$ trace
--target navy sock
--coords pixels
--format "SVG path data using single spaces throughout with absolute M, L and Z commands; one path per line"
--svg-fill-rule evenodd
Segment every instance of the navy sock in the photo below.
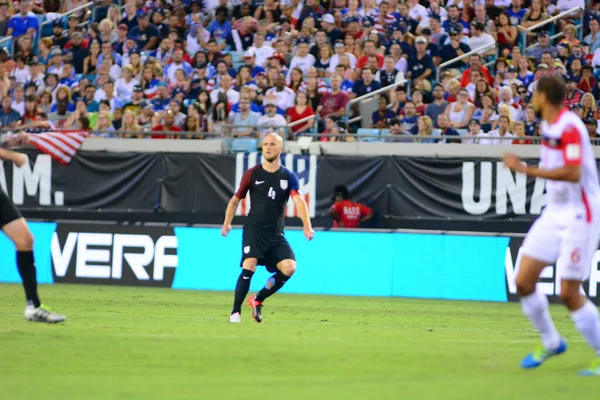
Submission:
M 278 271 L 268 279 L 266 283 L 264 288 L 260 290 L 256 297 L 255 301 L 263 302 L 264 300 L 272 295 L 282 288 L 285 283 L 291 278 L 280 271 Z
M 250 282 L 254 272 L 246 269 L 242 269 L 242 271 L 238 279 L 235 290 L 234 301 L 232 313 L 241 313 L 241 307 L 247 294 L 248 294 L 250 286 Z
M 35 265 L 33 251 L 17 251 L 17 267 L 22 280 L 26 296 L 27 304 L 31 304 L 37 308 L 41 305 L 37 292 L 37 282 Z

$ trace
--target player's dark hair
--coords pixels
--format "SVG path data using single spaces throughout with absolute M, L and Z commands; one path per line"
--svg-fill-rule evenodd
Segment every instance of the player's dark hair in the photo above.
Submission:
M 565 95 L 565 83 L 563 79 L 558 77 L 551 76 L 547 76 L 539 79 L 536 89 L 536 91 L 545 95 L 549 103 L 555 106 L 560 106 L 563 102 Z

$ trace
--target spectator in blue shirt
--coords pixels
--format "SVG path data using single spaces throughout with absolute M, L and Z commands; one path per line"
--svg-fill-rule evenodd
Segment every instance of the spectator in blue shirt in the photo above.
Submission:
M 226 7 L 217 7 L 215 19 L 208 25 L 208 30 L 211 35 L 215 40 L 223 42 L 228 38 L 231 33 L 232 28 L 232 24 L 228 19 L 228 11 Z
M 450 37 L 450 43 L 443 45 L 441 49 L 440 55 L 443 60 L 451 60 L 471 51 L 470 47 L 465 43 L 461 41 L 463 35 L 455 30 L 451 30 L 449 33 Z M 457 61 L 452 64 L 447 67 L 449 68 L 460 68 L 469 62 L 469 58 L 465 58 L 461 61 Z
M 15 127 L 17 123 L 21 121 L 21 117 L 20 113 L 12 108 L 12 100 L 10 96 L 7 96 L 2 99 L 2 107 L 0 110 L 0 125 L 3 127 Z
M 407 78 L 412 79 L 413 82 L 413 86 L 418 87 L 421 83 L 421 81 L 430 79 L 435 71 L 435 67 L 431 56 L 427 54 L 427 39 L 419 35 L 415 41 L 416 52 L 410 59 L 408 65 Z
M 373 70 L 369 67 L 363 67 L 361 73 L 362 79 L 355 82 L 352 90 L 351 97 L 359 97 L 366 94 L 381 88 L 381 83 L 374 80 L 374 75 Z
M 8 29 L 6 35 L 15 38 L 28 34 L 33 37 L 36 37 L 39 25 L 37 17 L 28 15 L 30 4 L 30 0 L 21 0 L 19 7 L 19 13 L 10 19 Z
M 400 121 L 402 128 L 404 134 L 417 135 L 418 133 L 418 121 L 419 117 L 416 113 L 416 107 L 415 103 L 409 100 L 405 104 L 403 109 L 404 115 L 402 116 Z
M 452 5 L 447 8 L 448 14 L 448 19 L 442 23 L 442 27 L 446 32 L 450 32 L 451 30 L 455 30 L 462 34 L 469 34 L 469 24 L 464 20 L 461 17 L 460 11 L 456 5 Z
M 163 82 L 159 82 L 157 85 L 157 96 L 152 99 L 151 102 L 154 111 L 164 111 L 167 107 L 169 103 L 170 99 L 168 97 L 167 85 Z
M 438 126 L 440 129 L 440 136 L 444 137 L 449 136 L 454 136 L 460 138 L 460 134 L 450 125 L 450 121 L 448 115 L 444 113 L 438 116 Z M 446 143 L 462 143 L 461 139 L 442 139 L 441 142 Z
M 371 128 L 382 129 L 387 128 L 390 124 L 391 120 L 396 117 L 395 113 L 387 107 L 389 102 L 385 96 L 380 96 L 378 104 L 378 110 L 374 111 L 372 115 L 371 122 Z
M 517 26 L 521 24 L 521 21 L 528 10 L 522 8 L 522 0 L 512 0 L 512 6 L 506 10 L 510 18 L 510 22 L 512 26 Z
M 157 48 L 159 43 L 159 31 L 154 25 L 150 24 L 148 14 L 144 12 L 137 15 L 138 26 L 135 27 L 130 30 L 128 37 L 133 38 L 137 42 L 139 51 L 153 50 Z
M 244 61 L 246 66 L 250 67 L 251 71 L 251 76 L 252 78 L 256 77 L 257 74 L 266 72 L 265 71 L 265 69 L 261 66 L 256 65 L 256 57 L 253 51 L 251 50 L 247 50 L 244 54 Z

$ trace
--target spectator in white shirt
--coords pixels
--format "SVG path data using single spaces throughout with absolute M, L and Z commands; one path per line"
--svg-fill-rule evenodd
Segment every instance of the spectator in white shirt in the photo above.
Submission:
M 423 19 L 428 17 L 428 10 L 423 6 L 419 4 L 418 0 L 407 0 L 407 4 L 409 8 L 409 17 L 415 20 L 420 22 Z
M 294 106 L 296 94 L 293 90 L 286 86 L 286 80 L 283 74 L 279 74 L 274 88 L 267 90 L 264 102 L 265 107 L 268 102 L 269 102 L 268 98 L 274 97 L 276 100 L 276 105 L 281 109 L 286 110 Z
M 121 73 L 122 77 L 118 79 L 115 83 L 115 87 L 114 91 L 117 98 L 123 101 L 129 101 L 133 96 L 133 90 L 136 85 L 139 85 L 139 82 L 135 79 L 133 79 L 133 68 L 130 64 L 123 66 Z
M 256 61 L 256 65 L 263 67 L 267 64 L 269 58 L 272 57 L 276 50 L 272 47 L 264 44 L 265 40 L 265 36 L 261 33 L 257 31 L 254 36 L 253 46 L 249 49 L 255 56 Z
M 221 87 L 212 91 L 210 94 L 210 97 L 212 104 L 216 104 L 218 102 L 219 94 L 224 93 L 226 94 L 228 103 L 233 104 L 237 103 L 239 100 L 239 93 L 232 88 L 232 77 L 228 74 L 224 74 L 226 75 L 222 76 L 220 81 Z
M 509 132 L 510 124 L 509 118 L 506 116 L 500 116 L 498 120 L 498 128 L 489 132 L 486 136 L 495 137 L 498 139 L 492 138 L 484 138 L 478 139 L 479 144 L 486 145 L 508 145 L 512 144 L 512 140 L 511 140 L 501 138 L 514 138 L 515 136 Z
M 334 48 L 335 54 L 331 58 L 329 64 L 329 73 L 335 73 L 336 69 L 335 69 L 339 63 L 341 55 L 346 55 L 349 60 L 351 69 L 356 69 L 357 59 L 353 54 L 345 52 L 345 46 L 343 41 L 339 40 L 335 43 Z
M 311 67 L 315 64 L 316 60 L 313 55 L 308 53 L 309 49 L 309 44 L 305 41 L 300 41 L 297 46 L 296 55 L 292 59 L 289 66 L 288 71 L 298 68 L 306 75 L 310 67 Z
M 268 101 L 265 105 L 265 115 L 260 116 L 258 120 L 258 125 L 263 127 L 260 132 L 260 139 L 262 140 L 266 134 L 271 133 L 277 133 L 281 136 L 285 138 L 285 131 L 283 127 L 287 125 L 287 123 L 284 117 L 276 112 L 277 110 L 277 106 L 274 101 Z
M 468 44 L 471 49 L 475 50 L 480 48 L 491 43 L 495 43 L 496 41 L 493 36 L 485 32 L 484 31 L 485 27 L 482 22 L 474 21 L 471 24 L 471 30 L 472 36 L 468 40 Z M 484 50 L 480 50 L 478 53 L 483 57 L 492 55 L 496 53 L 496 47 L 491 47 Z

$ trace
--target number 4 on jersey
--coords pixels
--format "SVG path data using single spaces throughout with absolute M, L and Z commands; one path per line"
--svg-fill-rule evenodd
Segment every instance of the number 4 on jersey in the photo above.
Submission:
M 276 194 L 275 189 L 274 191 L 273 187 L 270 187 L 268 193 L 268 197 L 274 200 L 275 200 Z

